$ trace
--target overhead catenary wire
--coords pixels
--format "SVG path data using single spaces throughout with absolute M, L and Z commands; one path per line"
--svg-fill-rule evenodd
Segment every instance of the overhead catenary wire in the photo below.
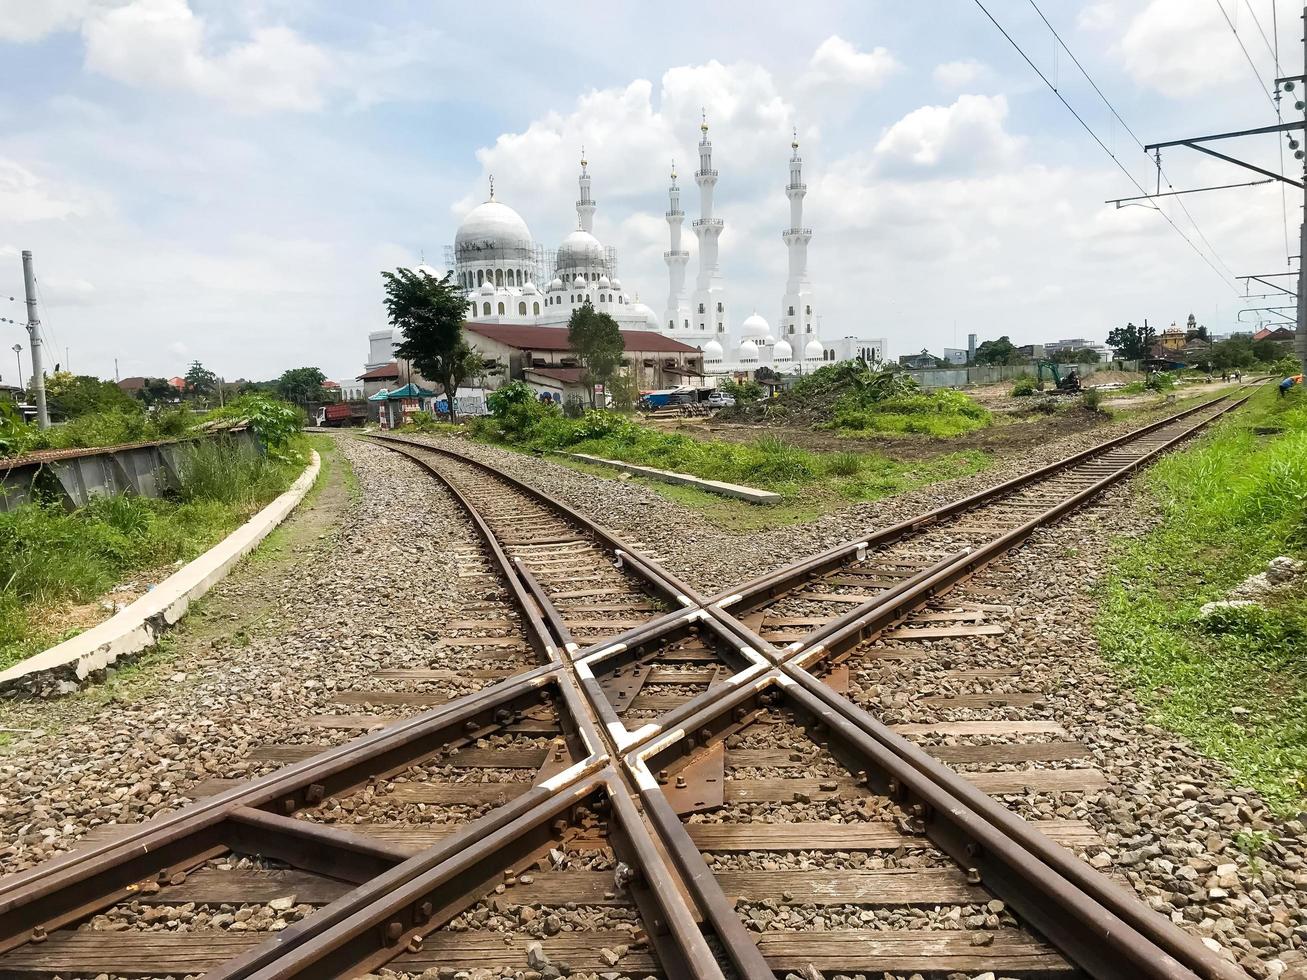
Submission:
M 980 0 L 973 0 L 979 8 L 994 25 L 1045 84 L 1057 97 L 1082 127 L 1142 194 L 1148 193 L 1140 183 L 1059 91 L 1012 37 L 994 17 Z M 1232 280 L 1226 277 L 1183 231 L 1166 212 L 1159 208 L 1158 212 L 1182 239 L 1237 296 L 1238 291 Z
M 1147 157 L 1147 151 L 1144 144 L 1128 125 L 1054 27 L 1034 0 L 1029 0 L 1030 4 L 1048 29 L 1056 41 L 1066 53 L 1112 115 L 1114 121 L 1118 121 Z M 1200 227 L 1185 203 L 1176 199 L 1175 204 L 1181 208 L 1196 233 L 1217 261 L 1232 279 L 1235 274 L 1229 265 L 1225 263 Z M 1161 164 L 1159 158 L 1149 157 L 1150 165 L 1156 167 L 1159 180 L 1165 180 L 1169 189 L 1174 191 L 1174 186 Z

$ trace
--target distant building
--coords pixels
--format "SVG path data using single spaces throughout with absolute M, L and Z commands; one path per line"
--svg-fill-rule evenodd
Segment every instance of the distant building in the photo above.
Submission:
M 1030 344 L 1017 347 L 1016 352 L 1019 356 L 1031 359 L 1042 359 L 1046 357 L 1046 347 L 1042 344 Z
M 148 382 L 148 378 L 144 377 L 130 377 L 119 380 L 116 385 L 124 392 L 130 395 L 135 396 L 139 394 L 145 387 Z
M 1113 356 L 1112 350 L 1103 343 L 1084 338 L 1072 338 L 1045 343 L 1044 348 L 1045 354 L 1050 358 L 1067 351 L 1094 350 L 1102 360 L 1111 360 Z
M 886 338 L 863 338 L 848 336 L 823 342 L 823 353 L 822 360 L 828 362 L 861 359 L 870 365 L 885 363 L 887 342 Z
M 1278 327 L 1274 329 L 1268 328 L 1264 328 L 1257 331 L 1252 335 L 1252 340 L 1255 342 L 1266 340 L 1277 342 L 1292 342 L 1295 336 L 1294 331 L 1286 327 Z
M 369 397 L 383 390 L 389 390 L 397 387 L 400 376 L 400 369 L 397 361 L 392 360 L 378 367 L 370 369 L 355 379 L 361 386 L 364 397 Z
M 968 363 L 969 353 L 969 349 L 944 348 L 943 353 L 943 359 L 954 365 L 964 366 Z
M 1166 328 L 1157 338 L 1156 345 L 1167 351 L 1178 351 L 1184 349 L 1186 342 L 1186 331 L 1173 322 L 1170 327 Z
M 384 367 L 396 359 L 395 348 L 402 340 L 401 332 L 393 328 L 387 328 L 370 332 L 368 336 L 369 350 L 365 371 L 370 371 Z
M 356 379 L 340 379 L 324 383 L 324 387 L 333 386 L 339 391 L 341 400 L 346 401 L 359 400 L 365 397 L 363 383 Z
M 936 358 L 931 354 L 925 352 L 918 354 L 903 355 L 898 358 L 899 365 L 909 370 L 921 370 L 932 369 L 936 367 Z

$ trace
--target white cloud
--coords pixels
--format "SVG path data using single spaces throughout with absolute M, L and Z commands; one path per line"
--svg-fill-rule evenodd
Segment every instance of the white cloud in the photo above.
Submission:
M 0 212 L 10 222 L 21 223 L 60 220 L 85 213 L 88 205 L 84 197 L 71 189 L 55 187 L 51 181 L 41 177 L 13 160 L 0 158 Z
M 1151 87 L 1172 98 L 1192 95 L 1226 85 L 1248 69 L 1234 37 L 1216 5 L 1194 3 L 1189 0 L 1151 0 L 1145 8 L 1132 18 L 1115 50 L 1125 69 L 1136 83 Z
M 223 102 L 239 112 L 273 109 L 312 110 L 322 106 L 333 63 L 327 52 L 285 27 L 271 26 L 255 28 L 249 40 L 216 54 L 208 51 L 206 23 L 194 14 L 184 0 L 135 0 L 125 6 L 97 10 L 82 24 L 87 69 L 121 82 L 144 88 L 187 90 Z
M 949 91 L 956 91 L 967 87 L 988 76 L 990 72 L 989 67 L 973 58 L 939 64 L 932 73 L 937 86 Z
M 1023 141 L 1005 132 L 1004 123 L 1009 110 L 1005 96 L 961 95 L 950 106 L 924 106 L 909 113 L 889 127 L 875 147 L 875 155 L 887 170 L 916 169 L 946 169 L 967 170 L 1008 160 L 1016 153 Z
M 74 28 L 93 6 L 91 0 L 0 0 L 0 40 L 23 43 L 39 40 L 52 33 Z
M 1118 18 L 1118 12 L 1114 3 L 1110 2 L 1096 2 L 1083 7 L 1077 17 L 1077 28 L 1084 31 L 1102 31 L 1114 26 Z
M 807 70 L 800 80 L 800 88 L 808 91 L 831 89 L 876 89 L 883 85 L 888 78 L 903 67 L 887 48 L 878 46 L 870 51 L 859 51 L 853 44 L 837 35 L 832 35 L 819 46 L 810 59 Z

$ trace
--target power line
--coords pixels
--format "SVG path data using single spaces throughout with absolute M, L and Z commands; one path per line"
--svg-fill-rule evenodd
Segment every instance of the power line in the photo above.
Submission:
M 1246 59 L 1259 86 L 1268 99 L 1274 106 L 1275 100 L 1265 85 L 1261 75 L 1250 55 L 1221 0 L 1215 1 Z
M 1146 190 L 1080 115 L 988 10 L 980 0 L 975 0 L 975 3 L 1064 106 L 1137 189 L 1143 194 L 1147 194 Z M 1237 295 L 1238 291 L 1234 285 L 1184 233 L 1165 211 L 1159 208 L 1158 212 L 1185 242 Z
M 1113 116 L 1147 156 L 1147 152 L 1143 143 L 1121 116 L 1047 18 L 1034 0 L 1029 0 L 1031 5 L 1057 42 L 1067 54 Z M 1181 208 L 1196 233 L 1229 276 L 1234 277 L 1233 270 L 1224 261 L 1199 226 L 1196 220 L 1183 201 L 1178 200 L 1174 202 Z M 1150 158 L 1150 164 L 1156 166 L 1159 177 L 1166 180 L 1169 189 L 1174 190 L 1173 184 L 1161 165 L 1160 157 L 1156 159 Z M 1159 206 L 1157 210 L 1165 216 Z

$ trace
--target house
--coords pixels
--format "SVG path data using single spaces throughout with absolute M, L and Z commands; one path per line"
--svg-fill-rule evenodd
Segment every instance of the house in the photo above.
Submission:
M 186 389 L 186 381 L 184 377 L 173 377 L 168 379 L 167 378 L 167 383 L 176 390 L 183 393 Z
M 398 381 L 400 377 L 400 369 L 397 361 L 391 361 L 379 367 L 369 370 L 357 377 L 356 381 L 362 383 L 362 396 L 368 398 L 382 390 L 396 387 Z
M 136 397 L 146 386 L 149 379 L 145 377 L 134 377 L 124 378 L 117 382 L 117 386 L 125 393 L 131 396 Z
M 1295 339 L 1295 334 L 1293 330 L 1284 326 L 1273 329 L 1269 328 L 1261 328 L 1252 335 L 1252 340 L 1255 342 L 1266 340 L 1277 342 L 1291 342 Z
M 909 370 L 919 370 L 932 369 L 936 367 L 936 358 L 928 353 L 923 352 L 919 354 L 901 355 L 898 359 L 898 363 L 903 367 Z
M 488 360 L 497 362 L 507 369 L 498 379 L 488 379 L 494 387 L 508 380 L 524 380 L 539 391 L 564 394 L 585 392 L 584 400 L 588 401 L 588 392 L 580 382 L 581 363 L 568 342 L 568 328 L 509 323 L 470 323 L 464 325 L 467 342 Z M 654 331 L 619 330 L 625 348 L 621 372 L 633 380 L 640 390 L 655 390 L 695 382 L 703 376 L 703 353 L 696 348 Z
M 1157 336 L 1157 345 L 1165 351 L 1174 352 L 1182 350 L 1186 344 L 1186 331 L 1180 328 L 1174 322 Z

